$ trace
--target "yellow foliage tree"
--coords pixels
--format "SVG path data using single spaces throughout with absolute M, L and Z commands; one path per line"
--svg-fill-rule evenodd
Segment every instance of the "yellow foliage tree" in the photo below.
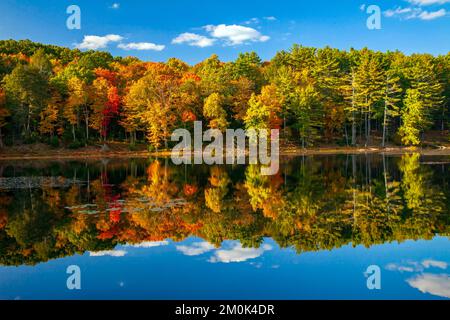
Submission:
M 108 94 L 109 86 L 108 81 L 104 78 L 98 78 L 93 81 L 92 86 L 92 113 L 89 126 L 93 129 L 100 133 L 102 132 L 103 128 L 105 114 L 104 111 L 107 105 L 108 101 Z
M 55 91 L 52 95 L 46 106 L 40 113 L 39 132 L 42 134 L 47 134 L 53 137 L 56 129 L 58 134 L 62 134 L 63 130 L 63 126 L 61 126 L 59 122 L 60 116 L 60 105 L 62 105 L 62 98 L 60 94 Z
M 204 103 L 203 114 L 206 118 L 210 120 L 209 127 L 214 129 L 225 130 L 228 124 L 227 120 L 227 116 L 226 112 L 223 107 L 225 100 L 223 96 L 218 93 L 213 93 L 205 99 Z
M 177 73 L 173 69 L 161 64 L 155 64 L 150 68 L 145 76 L 133 84 L 125 98 L 122 123 L 128 132 L 134 132 L 137 130 L 143 130 L 149 142 L 156 148 L 160 147 L 164 143 L 167 148 L 167 143 L 171 133 L 170 130 L 175 124 L 176 116 L 174 112 L 180 106 L 180 90 L 181 74 Z
M 88 106 L 89 96 L 89 92 L 87 84 L 77 77 L 73 77 L 68 80 L 68 87 L 69 95 L 63 114 L 66 119 L 72 127 L 72 132 L 74 141 L 76 139 L 75 132 L 75 126 L 79 125 L 79 120 L 80 112 L 83 112 L 85 118 L 86 128 L 86 139 L 89 135 L 88 127 L 89 121 L 89 110 Z

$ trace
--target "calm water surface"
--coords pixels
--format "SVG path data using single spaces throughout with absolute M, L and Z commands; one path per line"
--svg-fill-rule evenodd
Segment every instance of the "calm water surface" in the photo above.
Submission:
M 299 157 L 283 160 L 278 176 L 261 176 L 259 166 L 175 166 L 167 159 L 146 159 L 83 161 L 28 161 L 0 162 L 0 299 L 266 299 L 399 299 L 450 299 L 450 213 L 450 157 L 426 157 L 413 154 L 400 156 L 380 156 L 351 155 Z M 381 268 L 381 290 L 368 290 L 365 271 L 372 264 Z M 68 290 L 66 268 L 75 264 L 81 269 L 81 290 Z

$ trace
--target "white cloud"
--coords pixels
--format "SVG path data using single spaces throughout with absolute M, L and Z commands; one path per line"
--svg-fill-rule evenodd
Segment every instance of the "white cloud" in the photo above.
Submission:
M 450 3 L 450 0 L 408 0 L 408 2 L 415 5 L 424 6 L 439 4 L 443 4 Z
M 237 24 L 231 25 L 222 24 L 218 25 L 209 25 L 202 27 L 209 33 L 209 37 L 199 34 L 186 32 L 179 35 L 172 40 L 172 44 L 181 44 L 185 43 L 191 46 L 204 47 L 212 46 L 217 40 L 222 40 L 227 45 L 236 45 L 245 44 L 251 42 L 263 42 L 268 41 L 270 37 L 262 34 L 257 30 L 248 26 L 236 25 Z M 261 20 L 257 18 L 253 18 L 243 23 L 246 24 L 258 24 Z M 266 20 L 272 21 L 277 19 L 272 16 L 263 18 Z
M 230 249 L 216 250 L 215 255 L 208 260 L 213 263 L 218 262 L 228 263 L 233 262 L 242 262 L 259 257 L 266 251 L 273 249 L 270 245 L 266 244 L 258 248 L 243 248 L 241 243 L 237 243 Z
M 430 259 L 426 259 L 421 262 L 411 261 L 402 264 L 390 263 L 385 268 L 390 271 L 409 272 L 416 272 L 420 273 L 413 277 L 406 280 L 408 284 L 424 293 L 450 298 L 450 277 L 446 274 L 439 274 L 423 273 L 426 269 L 433 268 L 447 269 L 448 266 L 447 262 Z
M 82 43 L 76 45 L 77 48 L 82 49 L 95 50 L 99 49 L 106 48 L 109 43 L 114 42 L 120 42 L 123 38 L 122 36 L 113 34 L 109 34 L 105 36 L 88 35 L 84 36 Z
M 120 48 L 124 50 L 146 50 L 161 51 L 165 49 L 165 45 L 158 45 L 153 43 L 145 42 L 137 42 L 139 43 L 131 42 L 133 43 L 129 43 L 125 44 L 121 43 L 117 47 Z
M 110 8 L 115 9 L 119 9 L 120 8 L 120 4 L 118 3 L 113 3 Z
M 448 265 L 446 262 L 434 260 L 429 259 L 427 260 L 422 261 L 422 265 L 426 268 L 435 267 L 435 268 L 439 268 L 444 270 L 446 269 Z
M 172 40 L 173 45 L 174 44 L 179 44 L 186 43 L 191 46 L 204 47 L 208 47 L 213 45 L 216 40 L 200 35 L 193 33 L 183 33 L 178 36 Z
M 252 262 L 248 263 L 258 269 L 259 269 L 264 265 L 260 262 L 256 262 L 258 263 Z
M 258 31 L 252 28 L 239 25 L 229 25 L 221 24 L 219 25 L 208 25 L 204 27 L 207 32 L 209 32 L 212 37 L 225 40 L 227 45 L 238 45 L 243 44 L 249 42 L 264 42 L 270 39 L 270 37 L 263 35 Z
M 125 246 L 129 247 L 140 248 L 148 248 L 162 246 L 168 245 L 170 243 L 167 241 L 147 241 L 136 244 L 126 244 Z
M 243 23 L 246 24 L 248 25 L 251 24 L 257 24 L 261 21 L 257 18 L 252 18 L 248 20 Z
M 445 9 L 441 9 L 436 11 L 431 11 L 433 12 L 426 11 L 419 7 L 409 7 L 403 8 L 398 6 L 397 8 L 384 11 L 384 16 L 389 18 L 393 17 L 397 17 L 403 20 L 417 19 L 424 20 L 431 20 L 435 19 L 440 18 L 447 15 L 447 11 Z
M 393 263 L 387 264 L 385 268 L 390 271 L 408 272 L 414 272 L 415 270 L 415 268 L 411 266 L 406 266 L 400 265 Z
M 446 262 L 435 260 L 430 259 L 426 259 L 419 263 L 420 262 L 412 261 L 408 261 L 401 264 L 393 263 L 389 263 L 385 268 L 390 271 L 409 272 L 421 272 L 425 270 L 426 269 L 433 267 L 442 269 L 446 269 L 448 265 Z
M 89 255 L 93 257 L 107 256 L 118 257 L 122 257 L 126 255 L 127 253 L 127 251 L 121 250 L 104 250 L 106 251 L 89 252 Z
M 410 13 L 414 10 L 411 8 L 406 8 L 398 7 L 395 9 L 390 9 L 385 11 L 384 14 L 387 17 L 392 17 L 402 15 L 409 13 Z M 418 10 L 420 10 L 419 8 Z
M 440 10 L 432 12 L 424 11 L 420 13 L 419 18 L 422 20 L 433 20 L 444 16 L 447 15 L 447 11 L 444 9 L 440 9 Z
M 412 287 L 417 289 L 424 293 L 428 293 L 434 295 L 442 297 L 450 298 L 450 277 L 446 274 L 435 274 L 425 273 L 417 276 L 413 278 L 406 280 L 408 284 Z
M 176 249 L 184 254 L 188 256 L 195 256 L 203 254 L 212 250 L 215 248 L 213 245 L 207 242 L 196 242 L 198 243 L 194 243 L 189 246 L 185 245 L 176 246 Z
M 255 25 L 260 23 L 262 19 L 263 20 L 270 21 L 275 21 L 278 19 L 274 16 L 267 16 L 260 18 L 254 17 L 244 22 L 244 24 L 248 25 L 255 24 Z

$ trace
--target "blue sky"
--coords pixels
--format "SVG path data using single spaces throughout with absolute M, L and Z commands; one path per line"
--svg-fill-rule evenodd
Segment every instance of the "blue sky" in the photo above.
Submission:
M 91 48 L 109 51 L 114 55 L 132 55 L 148 61 L 164 61 L 173 56 L 178 57 L 190 63 L 196 63 L 215 53 L 224 61 L 234 60 L 239 52 L 255 51 L 265 60 L 269 59 L 279 50 L 289 48 L 295 43 L 311 46 L 322 47 L 327 45 L 343 49 L 368 47 L 382 51 L 399 49 L 407 53 L 424 52 L 435 54 L 445 54 L 449 51 L 450 29 L 450 0 L 353 0 L 337 1 L 261 0 L 257 1 L 229 0 L 225 1 L 143 0 L 130 1 L 120 0 L 105 1 L 67 0 L 1 0 L 0 5 L 0 39 L 28 39 L 44 43 L 70 47 Z M 372 4 L 379 5 L 381 12 L 381 30 L 369 30 L 366 26 L 367 17 L 366 8 Z M 69 16 L 66 12 L 67 7 L 74 4 L 81 8 L 81 30 L 68 30 L 65 22 Z

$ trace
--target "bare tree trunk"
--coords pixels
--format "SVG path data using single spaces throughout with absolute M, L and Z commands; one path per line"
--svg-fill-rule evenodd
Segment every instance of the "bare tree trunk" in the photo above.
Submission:
M 168 143 L 167 134 L 167 130 L 164 130 L 164 144 L 166 151 L 168 148 Z
M 347 125 L 347 124 L 344 125 L 344 129 L 345 135 L 346 145 L 349 146 L 348 134 Z
M 352 130 L 352 146 L 355 146 L 356 144 L 356 124 L 355 117 L 355 113 L 353 110 Z
M 383 132 L 382 145 L 383 149 L 385 147 L 386 135 L 387 118 L 387 106 L 385 101 L 384 107 L 384 111 L 383 128 Z
M 30 136 L 30 128 L 31 116 L 31 112 L 30 107 L 28 107 L 27 122 L 26 128 L 26 132 L 28 137 Z
M 364 115 L 365 129 L 364 127 L 365 133 L 365 147 L 367 147 L 368 141 L 368 125 L 367 121 L 368 117 L 366 112 Z
M 86 145 L 89 139 L 89 116 L 87 112 L 87 110 L 85 114 L 85 118 L 86 134 Z

